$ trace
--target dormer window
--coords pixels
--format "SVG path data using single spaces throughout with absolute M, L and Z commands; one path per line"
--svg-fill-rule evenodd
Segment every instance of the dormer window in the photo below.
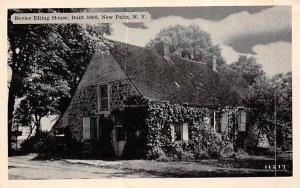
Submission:
M 97 88 L 97 93 L 98 107 L 98 111 L 105 111 L 109 109 L 109 98 L 108 85 L 103 85 L 98 87 Z

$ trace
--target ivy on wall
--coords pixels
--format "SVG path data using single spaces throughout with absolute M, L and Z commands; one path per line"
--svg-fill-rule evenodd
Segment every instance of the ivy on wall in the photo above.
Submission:
M 227 127 L 224 133 L 222 133 L 222 137 L 223 139 L 224 145 L 228 144 L 232 144 L 234 147 L 235 149 L 238 145 L 238 143 L 236 143 L 238 136 L 238 125 L 237 120 L 239 112 L 239 107 L 228 107 L 228 106 L 220 110 L 223 112 L 227 112 L 228 114 L 228 122 Z
M 208 109 L 206 108 L 186 106 L 177 104 L 173 104 L 166 102 L 157 101 L 146 98 L 141 98 L 135 96 L 127 100 L 127 105 L 131 106 L 135 105 L 135 108 L 129 107 L 124 110 L 125 115 L 124 126 L 128 136 L 127 142 L 125 146 L 124 153 L 125 157 L 132 158 L 143 158 L 165 160 L 181 160 L 196 159 L 206 157 L 214 157 L 218 156 L 222 143 L 221 135 L 215 132 L 210 125 L 205 124 L 203 121 L 204 116 L 208 113 Z M 171 125 L 178 123 L 188 123 L 189 141 L 173 141 L 172 136 Z M 132 151 L 141 151 L 133 155 Z

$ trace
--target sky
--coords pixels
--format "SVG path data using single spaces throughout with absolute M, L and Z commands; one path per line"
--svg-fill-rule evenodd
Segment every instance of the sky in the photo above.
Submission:
M 120 23 L 113 23 L 111 26 L 113 30 L 112 35 L 106 37 L 111 39 L 139 46 L 144 46 L 152 39 L 153 39 L 160 30 L 166 27 L 177 25 L 187 26 L 192 24 L 198 25 L 201 29 L 210 33 L 214 45 L 218 45 L 222 48 L 222 53 L 228 64 L 236 61 L 240 55 L 252 56 L 256 58 L 258 63 L 262 65 L 265 72 L 270 76 L 279 73 L 285 73 L 291 70 L 292 65 L 291 58 L 291 43 L 292 39 L 291 10 L 291 6 L 261 6 L 241 7 L 237 6 L 229 7 L 212 7 L 159 7 L 137 8 L 109 9 L 92 9 L 91 12 L 130 11 L 146 11 L 150 13 L 152 18 L 150 21 L 142 23 L 130 23 L 126 24 Z

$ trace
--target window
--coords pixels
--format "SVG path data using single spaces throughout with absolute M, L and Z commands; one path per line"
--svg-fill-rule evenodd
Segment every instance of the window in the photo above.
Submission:
M 221 112 L 218 111 L 214 111 L 214 116 L 213 121 L 214 119 L 214 125 L 213 123 L 214 127 L 214 131 L 219 132 L 217 133 L 221 132 Z
M 91 117 L 90 124 L 90 128 L 91 126 L 90 131 L 91 139 L 97 139 L 98 137 L 97 121 L 97 118 L 95 117 Z
M 109 103 L 108 86 L 106 85 L 102 86 L 99 86 L 97 89 L 97 93 L 98 107 L 98 111 L 102 111 L 110 109 L 109 108 Z
M 180 124 L 176 124 L 171 126 L 172 136 L 172 140 L 175 141 L 187 141 L 188 139 L 188 124 L 186 123 L 182 123 Z
M 178 124 L 174 126 L 175 132 L 175 141 L 181 141 L 182 137 L 182 133 L 181 126 L 182 125 Z

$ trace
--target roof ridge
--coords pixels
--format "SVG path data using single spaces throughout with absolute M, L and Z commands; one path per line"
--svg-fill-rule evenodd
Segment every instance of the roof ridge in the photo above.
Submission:
M 131 46 L 141 48 L 150 50 L 155 52 L 161 55 L 162 57 L 163 55 L 161 54 L 155 49 L 147 47 L 144 47 L 128 43 L 127 43 L 120 41 L 110 39 L 104 38 L 104 40 L 106 40 L 114 43 L 114 42 L 126 45 L 127 46 Z M 175 57 L 176 57 L 185 61 L 192 63 L 202 64 L 203 65 L 207 65 L 207 64 L 201 61 L 196 61 L 184 58 L 179 56 L 175 54 L 169 54 L 170 56 Z
M 171 55 L 178 58 L 191 63 L 195 63 L 200 64 L 207 65 L 207 64 L 201 61 L 196 61 L 184 58 L 179 56 L 175 54 L 169 54 Z

